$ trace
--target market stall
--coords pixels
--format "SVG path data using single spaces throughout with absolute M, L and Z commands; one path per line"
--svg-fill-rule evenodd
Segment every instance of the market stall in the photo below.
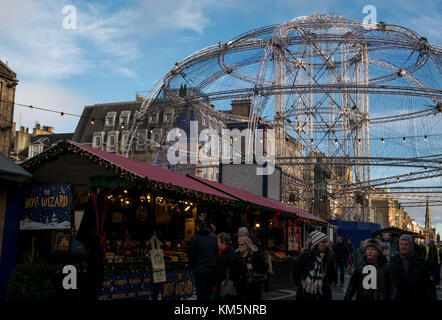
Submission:
M 103 286 L 97 289 L 97 299 L 103 300 L 122 299 L 171 299 L 189 298 L 193 294 L 194 280 L 188 264 L 186 253 L 188 240 L 193 236 L 195 223 L 199 220 L 207 219 L 207 208 L 216 206 L 219 212 L 229 211 L 238 216 L 242 204 L 232 197 L 172 171 L 152 166 L 72 142 L 64 142 L 27 161 L 22 165 L 33 174 L 34 180 L 26 192 L 25 201 L 20 223 L 20 253 L 29 251 L 33 239 L 40 254 L 53 266 L 58 278 L 62 277 L 61 270 L 64 265 L 69 264 L 76 266 L 79 273 L 80 291 L 88 286 L 85 274 L 90 266 L 84 238 L 78 238 L 85 215 L 94 215 L 94 210 L 107 217 L 102 230 L 98 232 L 105 262 Z M 155 235 L 161 243 L 165 277 L 159 280 L 153 277 L 150 241 Z M 62 289 L 59 294 L 67 294 Z

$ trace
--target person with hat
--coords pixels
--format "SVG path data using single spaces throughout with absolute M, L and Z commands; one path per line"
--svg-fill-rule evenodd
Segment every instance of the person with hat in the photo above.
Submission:
M 399 239 L 399 255 L 392 258 L 390 262 L 391 266 L 391 271 L 396 279 L 399 279 L 397 300 L 413 301 L 426 300 L 437 300 L 436 289 L 430 277 L 430 272 L 425 260 L 419 253 L 414 250 L 414 240 L 409 234 L 403 234 Z
M 436 288 L 439 289 L 440 287 L 440 279 L 441 261 L 441 257 L 442 253 L 439 248 L 435 246 L 435 241 L 431 240 L 428 244 L 430 245 L 425 248 L 425 259 L 427 262 L 434 283 Z
M 337 241 L 337 242 L 333 248 L 334 253 L 335 255 L 337 272 L 339 270 L 340 276 L 339 274 L 339 278 L 340 286 L 343 287 L 345 278 L 346 261 L 349 255 L 349 253 L 346 245 L 343 241 L 343 240 L 342 236 L 338 236 Z M 336 278 L 336 282 L 337 284 L 337 280 Z
M 336 279 L 335 264 L 333 259 L 330 254 L 327 237 L 324 233 L 318 231 L 314 231 L 309 234 L 308 240 L 310 244 L 310 249 L 299 256 L 294 265 L 293 273 L 295 284 L 297 288 L 296 300 L 332 300 L 332 294 L 331 285 Z
M 381 300 L 394 300 L 397 295 L 397 282 L 392 276 L 389 269 L 389 265 L 386 258 L 382 253 L 382 245 L 377 239 L 371 238 L 366 240 L 363 246 L 365 250 L 365 254 L 355 265 L 354 271 L 350 279 L 344 300 L 352 300 L 356 294 L 356 300 L 364 301 Z M 375 268 L 367 268 L 367 266 L 371 266 Z M 365 278 L 369 276 L 369 280 Z

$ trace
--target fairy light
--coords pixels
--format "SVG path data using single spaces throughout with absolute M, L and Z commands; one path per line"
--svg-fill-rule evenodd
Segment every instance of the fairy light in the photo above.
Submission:
M 64 112 L 61 112 L 60 115 L 61 118 L 65 117 L 64 116 Z

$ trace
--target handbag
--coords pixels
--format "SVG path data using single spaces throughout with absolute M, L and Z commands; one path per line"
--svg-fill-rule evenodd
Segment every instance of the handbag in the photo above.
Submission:
M 227 272 L 226 278 L 223 280 L 220 286 L 220 296 L 224 298 L 229 297 L 235 297 L 237 296 L 237 292 L 233 281 L 229 279 L 229 272 Z

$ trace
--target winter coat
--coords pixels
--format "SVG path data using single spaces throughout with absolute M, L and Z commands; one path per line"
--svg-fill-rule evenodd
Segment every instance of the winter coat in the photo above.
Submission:
M 195 275 L 209 275 L 212 269 L 213 261 L 218 253 L 217 238 L 207 227 L 198 231 L 191 239 L 189 245 L 188 252 L 188 256 L 189 262 L 192 267 L 193 271 Z
M 331 284 L 337 280 L 335 267 L 335 263 L 334 259 L 329 256 L 324 256 L 323 266 L 323 270 L 325 270 L 325 275 L 323 281 L 323 288 L 322 286 L 323 296 L 316 295 L 312 295 L 304 292 L 302 285 L 302 281 L 309 275 L 310 271 L 314 269 L 315 256 L 313 255 L 312 251 L 307 251 L 299 255 L 293 267 L 293 276 L 295 284 L 298 287 L 296 296 L 297 300 L 331 300 L 332 298 Z
M 434 285 L 430 278 L 430 273 L 426 263 L 419 253 L 414 251 L 410 257 L 406 258 L 409 263 L 408 272 L 405 271 L 403 264 L 403 259 L 398 255 L 390 260 L 392 275 L 397 278 L 399 282 L 398 287 L 398 293 L 397 300 L 435 300 L 437 299 L 435 286 Z
M 363 257 L 361 261 L 356 264 L 348 286 L 344 300 L 351 300 L 356 293 L 356 300 L 368 301 L 375 300 L 394 300 L 397 298 L 398 290 L 398 280 L 393 277 L 390 271 L 390 267 L 385 256 L 380 254 L 377 264 L 377 285 L 378 289 L 365 289 L 363 286 L 363 281 L 366 274 L 362 273 L 365 266 L 374 264 L 367 261 L 366 257 Z
M 334 245 L 333 250 L 335 254 L 335 258 L 337 263 L 344 261 L 348 258 L 349 254 L 346 244 L 342 243 L 341 244 L 337 243 L 338 244 Z
M 268 270 L 268 265 L 265 261 L 264 256 L 258 251 L 254 252 L 250 252 L 247 257 L 242 257 L 239 251 L 236 251 L 235 259 L 233 267 L 232 278 L 235 284 L 237 291 L 239 300 L 259 300 L 261 296 L 261 283 L 247 283 L 246 276 L 248 272 L 247 265 L 249 262 L 252 266 L 252 271 L 265 274 Z
M 365 256 L 365 248 L 358 248 L 354 256 L 354 260 L 353 262 L 355 266 L 363 262 L 363 260 Z
M 354 252 L 354 247 L 352 243 L 348 243 L 348 242 L 344 245 L 346 245 L 348 253 L 348 255 L 351 255 L 352 256 Z
M 227 276 L 227 272 L 229 272 L 229 278 L 232 279 L 233 267 L 235 260 L 235 250 L 232 245 L 228 245 L 230 246 L 224 251 L 223 251 L 221 255 L 217 255 L 213 262 L 212 272 L 211 273 L 211 277 L 218 292 L 221 284 Z

